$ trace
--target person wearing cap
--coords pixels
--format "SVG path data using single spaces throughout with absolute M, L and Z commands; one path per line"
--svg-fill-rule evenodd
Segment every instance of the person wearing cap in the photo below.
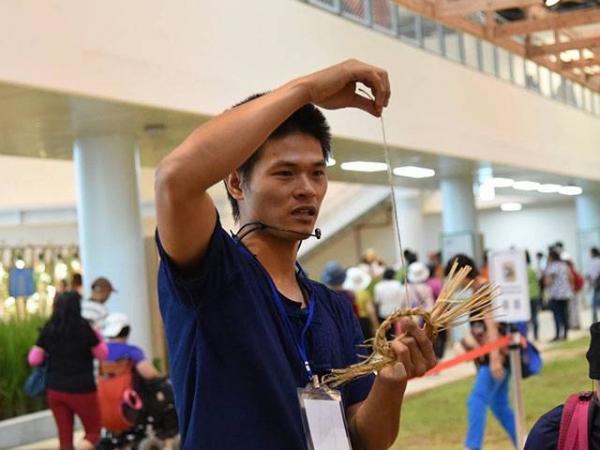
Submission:
M 368 288 L 372 282 L 370 275 L 366 272 L 363 264 L 356 267 L 352 267 L 347 270 L 343 288 L 354 293 L 357 314 L 360 326 L 365 340 L 373 338 L 376 330 L 379 326 L 379 322 L 371 293 Z
M 156 176 L 157 244 L 160 256 L 158 284 L 160 306 L 167 337 L 171 374 L 184 449 L 217 449 L 304 450 L 308 447 L 297 388 L 308 390 L 334 369 L 358 363 L 363 337 L 348 301 L 324 285 L 309 279 L 296 262 L 301 241 L 321 234 L 314 232 L 318 214 L 327 189 L 327 163 L 331 148 L 331 133 L 320 108 L 360 108 L 378 117 L 390 98 L 387 71 L 352 59 L 292 80 L 268 93 L 255 95 L 199 126 L 190 136 L 160 162 Z M 406 335 L 397 338 L 389 345 L 397 359 L 377 373 L 353 380 L 340 387 L 343 406 L 329 411 L 344 414 L 348 435 L 357 449 L 385 449 L 395 441 L 399 428 L 401 408 L 408 378 L 423 374 L 436 363 L 431 342 L 424 331 L 406 319 Z M 232 235 L 224 230 L 208 189 L 224 180 L 238 231 Z M 374 101 L 355 93 L 359 80 L 373 90 Z M 326 419 L 344 423 L 329 413 Z
M 113 362 L 124 359 L 131 360 L 136 371 L 143 378 L 148 379 L 161 378 L 161 374 L 146 357 L 142 349 L 127 342 L 131 330 L 129 320 L 125 314 L 121 313 L 111 313 L 106 317 L 102 331 L 103 336 L 107 339 L 108 355 L 105 360 L 108 362 Z
M 529 433 L 523 450 L 577 450 L 600 449 L 600 322 L 595 322 L 590 327 L 591 340 L 586 356 L 589 366 L 589 378 L 595 382 L 595 390 L 591 393 L 581 393 L 571 395 L 564 404 L 559 405 L 546 413 L 539 418 Z M 574 421 L 576 412 L 583 412 L 583 423 L 563 422 L 568 420 L 568 414 Z M 572 439 L 577 441 L 576 446 L 559 447 L 559 441 L 566 443 Z M 575 408 L 583 407 L 583 410 L 572 409 L 568 405 L 572 400 L 583 402 L 583 406 L 579 403 Z M 588 436 L 572 435 L 578 433 L 583 430 Z M 588 446 L 583 444 L 587 438 Z
M 117 292 L 109 280 L 104 277 L 99 277 L 92 283 L 91 288 L 92 292 L 90 298 L 82 302 L 81 309 L 82 317 L 89 321 L 94 328 L 99 330 L 102 329 L 104 321 L 108 315 L 108 310 L 105 304 L 113 292 Z
M 424 309 L 428 311 L 433 307 L 434 301 L 433 292 L 430 286 L 426 283 L 429 278 L 430 273 L 428 267 L 424 264 L 420 262 L 414 262 L 408 266 L 407 272 L 408 284 L 407 289 L 402 289 L 403 297 L 406 297 L 407 291 L 409 297 L 407 300 L 403 300 L 403 303 L 408 304 L 413 308 L 416 307 Z

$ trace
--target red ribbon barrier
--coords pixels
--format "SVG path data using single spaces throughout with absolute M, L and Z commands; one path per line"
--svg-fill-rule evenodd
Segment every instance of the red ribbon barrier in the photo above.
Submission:
M 462 363 L 470 361 L 485 355 L 493 351 L 508 346 L 511 342 L 512 338 L 511 334 L 498 339 L 453 358 L 441 362 L 424 374 L 423 376 L 433 375 Z

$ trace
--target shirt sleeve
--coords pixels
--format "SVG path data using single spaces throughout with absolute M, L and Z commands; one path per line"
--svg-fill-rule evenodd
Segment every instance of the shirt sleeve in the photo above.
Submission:
M 188 272 L 182 271 L 169 256 L 162 245 L 158 231 L 156 231 L 155 238 L 160 257 L 159 276 L 159 294 L 174 298 L 187 306 L 204 306 L 211 296 L 216 296 L 218 292 L 232 280 L 238 272 L 237 268 L 241 257 L 240 252 L 235 242 L 222 227 L 218 216 L 206 253 L 198 264 Z M 177 295 L 172 295 L 173 291 Z
M 136 364 L 137 364 L 146 359 L 144 352 L 139 347 L 135 346 L 130 346 L 130 348 L 128 348 L 128 357 Z

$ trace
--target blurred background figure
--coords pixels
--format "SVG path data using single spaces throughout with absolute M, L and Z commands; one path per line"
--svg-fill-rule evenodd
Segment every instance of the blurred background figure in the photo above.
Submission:
M 83 283 L 82 276 L 80 273 L 76 272 L 72 274 L 71 283 L 71 290 L 76 292 L 81 296 L 83 296 Z
M 539 325 L 538 316 L 541 306 L 541 295 L 540 284 L 538 274 L 534 267 L 532 266 L 529 251 L 526 251 L 527 274 L 528 280 L 528 289 L 530 301 L 531 318 L 530 322 L 532 326 L 535 341 L 538 341 L 539 337 Z
M 544 288 L 547 292 L 554 317 L 555 327 L 555 338 L 551 341 L 556 341 L 567 338 L 569 324 L 568 313 L 568 305 L 573 296 L 573 276 L 566 262 L 562 261 L 556 248 L 550 247 L 548 255 L 548 263 L 544 275 Z
M 82 317 L 89 321 L 95 329 L 102 329 L 105 319 L 108 315 L 108 310 L 105 304 L 108 300 L 112 293 L 116 291 L 109 280 L 104 277 L 99 277 L 91 284 L 91 297 L 83 302 L 81 307 L 82 313 Z
M 581 329 L 580 320 L 580 295 L 585 284 L 583 276 L 577 271 L 574 263 L 570 254 L 564 251 L 561 253 L 561 260 L 565 262 L 567 265 L 571 274 L 571 281 L 573 294 L 568 304 L 568 321 L 569 329 L 576 330 Z
M 600 251 L 597 247 L 590 248 L 590 255 L 591 257 L 589 266 L 586 275 L 587 280 L 590 286 L 592 293 L 592 318 L 593 322 L 598 322 L 597 309 L 600 305 Z
M 377 314 L 380 321 L 384 321 L 388 317 L 395 311 L 402 308 L 409 308 L 408 300 L 403 293 L 403 286 L 401 282 L 396 279 L 396 271 L 391 268 L 386 268 L 383 274 L 383 279 L 376 284 L 374 288 L 374 299 L 377 310 Z M 393 326 L 387 332 L 388 338 L 393 337 Z
M 61 450 L 73 450 L 73 437 L 74 415 L 78 416 L 83 424 L 85 431 L 83 441 L 78 445 L 77 449 L 93 449 L 99 438 L 101 425 L 99 405 L 94 377 L 93 358 L 105 359 L 108 353 L 108 349 L 100 334 L 95 332 L 87 321 L 81 317 L 81 297 L 75 292 L 65 292 L 57 296 L 54 305 L 54 312 L 42 329 L 34 347 L 29 352 L 28 361 L 31 366 L 38 366 L 47 360 L 47 374 L 46 393 L 48 404 L 53 414 L 57 426 Z
M 373 337 L 376 330 L 379 324 L 372 296 L 368 289 L 371 282 L 371 277 L 361 267 L 352 267 L 347 269 L 346 274 L 346 278 L 342 286 L 347 290 L 354 293 L 356 309 L 360 325 L 365 339 L 369 339 Z
M 322 283 L 323 283 L 338 293 L 350 303 L 355 314 L 358 318 L 358 311 L 355 299 L 355 295 L 353 291 L 344 288 L 343 285 L 346 279 L 346 270 L 338 261 L 328 261 L 326 264 L 320 278 Z

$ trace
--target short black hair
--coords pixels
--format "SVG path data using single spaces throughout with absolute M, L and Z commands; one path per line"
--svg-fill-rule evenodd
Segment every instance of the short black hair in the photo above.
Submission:
M 467 276 L 467 278 L 472 279 L 476 279 L 479 275 L 479 271 L 473 259 L 466 255 L 462 254 L 456 254 L 449 260 L 445 268 L 445 276 L 448 276 L 452 267 L 455 262 L 457 263 L 457 270 L 462 268 L 466 266 L 470 266 L 471 270 Z
M 330 128 L 324 115 L 315 105 L 310 103 L 304 105 L 293 113 L 271 133 L 265 142 L 238 168 L 243 182 L 249 181 L 254 167 L 261 156 L 264 144 L 271 140 L 285 137 L 295 133 L 305 134 L 313 137 L 319 141 L 323 152 L 324 159 L 328 161 L 331 154 L 331 137 Z M 239 222 L 239 206 L 237 200 L 232 197 L 228 191 L 228 198 L 232 208 L 232 213 L 235 221 Z M 260 93 L 254 94 L 234 106 L 234 108 L 249 102 L 266 94 Z
M 590 251 L 591 251 L 591 255 L 595 257 L 600 256 L 600 252 L 598 248 L 596 247 L 592 247 Z
M 395 278 L 396 272 L 393 268 L 386 268 L 383 274 L 383 279 L 387 280 L 391 280 Z
M 126 326 L 124 326 L 121 330 L 115 337 L 116 338 L 125 338 L 129 336 L 130 332 L 130 326 L 128 325 Z

